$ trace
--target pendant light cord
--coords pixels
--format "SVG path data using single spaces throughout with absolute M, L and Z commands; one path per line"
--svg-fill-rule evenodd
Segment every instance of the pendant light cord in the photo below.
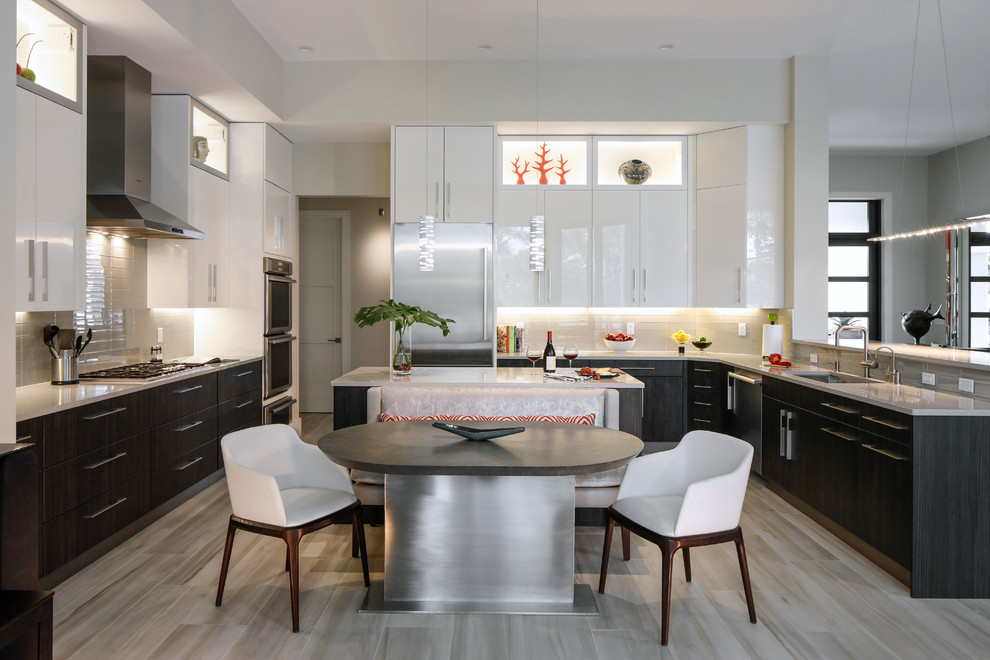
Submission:
M 959 188 L 960 202 L 960 215 L 966 215 L 962 177 L 956 128 L 954 117 L 950 82 L 943 22 L 941 8 L 941 0 L 937 0 L 936 4 L 938 12 L 939 26 L 947 93 L 949 107 L 950 121 L 952 129 L 952 135 Z
M 906 121 L 905 126 L 901 168 L 898 195 L 899 200 L 903 192 L 906 167 L 906 160 L 908 148 L 908 141 L 915 75 L 915 71 L 918 51 L 918 43 L 920 22 L 921 0 L 918 0 L 917 5 L 913 52 L 910 73 Z M 902 201 L 900 206 L 904 206 Z

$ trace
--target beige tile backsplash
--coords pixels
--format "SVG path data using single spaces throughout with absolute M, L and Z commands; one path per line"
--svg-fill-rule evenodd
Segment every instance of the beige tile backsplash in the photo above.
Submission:
M 164 339 L 161 343 L 165 360 L 193 354 L 193 309 L 148 309 L 146 302 L 147 278 L 147 241 L 105 237 L 99 233 L 87 236 L 85 309 L 50 312 L 17 312 L 17 387 L 50 380 L 51 356 L 42 339 L 42 327 L 52 322 L 62 328 L 74 328 L 80 335 L 90 326 L 93 330 L 93 339 L 81 357 L 80 371 L 92 370 L 98 366 L 145 361 L 150 357 L 150 347 L 157 343 L 157 328 L 163 328 Z
M 553 331 L 554 344 L 560 349 L 566 343 L 576 343 L 580 350 L 606 350 L 602 340 L 608 332 L 626 331 L 627 323 L 635 323 L 636 350 L 653 351 L 675 350 L 676 346 L 670 335 L 682 329 L 696 339 L 703 336 L 712 342 L 711 351 L 759 355 L 762 347 L 762 327 L 771 311 L 777 312 L 779 316 L 777 323 L 784 328 L 784 355 L 790 354 L 791 310 L 686 308 L 644 313 L 631 310 L 621 312 L 588 310 L 577 314 L 569 312 L 562 314 L 551 308 L 535 310 L 499 310 L 497 320 L 499 326 L 513 325 L 523 321 L 528 341 L 544 345 L 548 329 Z M 738 323 L 746 323 L 746 335 L 741 338 L 738 334 Z

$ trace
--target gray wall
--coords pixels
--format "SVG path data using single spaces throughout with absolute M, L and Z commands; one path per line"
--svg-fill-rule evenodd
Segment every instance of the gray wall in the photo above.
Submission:
M 886 199 L 883 233 L 893 233 L 921 228 L 928 224 L 928 161 L 925 157 L 843 156 L 830 156 L 829 177 L 830 196 L 857 196 Z M 939 252 L 940 239 L 919 238 L 886 242 L 882 246 L 883 313 L 882 340 L 913 343 L 913 339 L 900 328 L 900 314 L 911 309 L 922 308 L 931 300 L 936 307 L 944 297 L 944 285 L 932 275 L 939 272 L 936 266 L 941 266 L 944 277 L 944 252 Z M 940 254 L 942 259 L 940 265 L 937 259 Z
M 360 307 L 374 304 L 390 297 L 391 245 L 389 206 L 389 198 L 333 197 L 299 197 L 299 210 L 350 210 L 350 239 L 343 249 L 349 251 L 350 271 L 343 276 L 350 292 L 350 309 L 345 311 L 343 322 L 351 325 L 350 368 L 355 369 L 362 366 L 381 366 L 389 364 L 389 324 L 379 324 L 366 328 L 359 328 L 353 322 L 353 315 Z M 378 208 L 384 208 L 385 216 L 378 216 Z

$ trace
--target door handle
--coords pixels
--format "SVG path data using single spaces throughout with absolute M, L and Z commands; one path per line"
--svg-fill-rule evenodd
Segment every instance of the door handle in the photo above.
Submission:
M 338 337 L 328 339 L 328 342 L 340 344 L 342 342 L 342 338 Z

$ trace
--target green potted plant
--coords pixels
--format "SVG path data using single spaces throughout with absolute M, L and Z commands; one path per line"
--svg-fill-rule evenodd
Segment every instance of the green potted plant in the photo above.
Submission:
M 412 367 L 411 334 L 410 329 L 414 323 L 420 323 L 441 329 L 444 337 L 451 332 L 447 324 L 456 322 L 452 319 L 444 318 L 435 313 L 416 306 L 409 305 L 390 299 L 379 301 L 378 305 L 362 307 L 354 316 L 355 323 L 360 327 L 367 327 L 383 321 L 393 323 L 396 337 L 392 363 L 392 371 L 394 375 L 408 375 Z

